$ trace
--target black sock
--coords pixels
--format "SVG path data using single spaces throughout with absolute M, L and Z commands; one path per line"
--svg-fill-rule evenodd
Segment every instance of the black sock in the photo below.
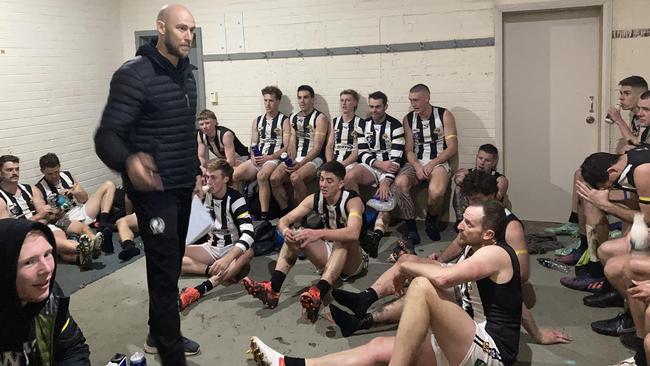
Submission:
M 406 225 L 409 232 L 417 232 L 417 227 L 415 219 L 411 219 L 409 220 L 405 220 Z
M 384 231 L 383 231 L 379 229 L 374 229 L 373 231 L 375 234 L 379 236 L 379 238 L 382 238 L 384 234 Z
M 287 356 L 284 356 L 284 365 L 287 366 L 305 366 L 305 359 L 303 358 L 299 358 Z
M 578 216 L 577 212 L 571 212 L 568 222 L 577 224 L 579 222 L 578 220 Z
M 583 250 L 587 250 L 588 246 L 588 241 L 586 235 L 582 234 L 580 234 L 580 244 L 579 249 L 585 251 Z
M 604 278 L 604 269 L 603 265 L 599 262 L 595 262 L 591 261 L 585 266 L 587 266 L 586 268 L 589 274 L 594 278 Z
M 272 289 L 275 293 L 279 293 L 283 283 L 287 275 L 280 271 L 275 270 L 272 274 L 271 281 L 271 285 Z
M 268 212 L 261 212 L 260 217 L 260 219 L 266 221 L 264 220 L 268 220 Z
M 206 265 L 206 270 L 205 268 L 204 274 L 207 276 L 209 276 L 209 270 L 211 266 L 210 265 Z
M 197 286 L 195 286 L 195 289 L 199 291 L 199 292 L 202 296 L 207 292 L 213 289 L 213 287 L 212 283 L 208 280 L 205 281 Z
M 321 298 L 325 296 L 330 290 L 331 288 L 331 286 L 326 280 L 320 279 L 316 286 L 318 289 L 320 293 Z
M 101 212 L 98 217 L 99 225 L 103 228 L 109 225 L 110 225 L 110 217 L 109 213 L 103 212 Z
M 634 356 L 634 358 L 636 365 L 647 365 L 646 357 L 645 352 L 643 347 L 641 347 L 641 348 L 637 350 Z
M 428 213 L 427 214 L 427 220 L 434 222 L 434 223 L 437 222 L 438 215 L 432 215 Z
M 330 304 L 330 311 L 332 315 L 333 320 L 341 330 L 342 336 L 347 337 L 353 334 L 357 331 L 361 329 L 371 329 L 373 322 L 373 318 L 371 314 L 366 314 L 361 318 L 349 314 L 343 310 L 332 304 Z
M 364 316 L 369 308 L 378 298 L 376 291 L 371 288 L 369 288 L 364 291 L 359 293 L 355 293 L 339 289 L 332 290 L 332 297 L 340 304 L 346 307 L 354 312 L 356 316 L 360 318 Z
M 123 250 L 120 252 L 118 256 L 120 260 L 127 261 L 136 256 L 140 254 L 140 249 L 135 247 L 135 243 L 131 240 L 126 240 L 122 242 L 122 244 Z

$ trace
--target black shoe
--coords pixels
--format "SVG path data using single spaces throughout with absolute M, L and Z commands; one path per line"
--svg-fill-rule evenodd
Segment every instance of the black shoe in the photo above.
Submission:
M 367 234 L 366 248 L 365 249 L 368 255 L 373 258 L 377 258 L 378 254 L 378 249 L 379 243 L 382 237 L 382 236 L 379 232 L 375 231 L 372 231 Z
M 200 345 L 196 342 L 189 339 L 183 336 L 182 335 L 182 339 L 184 350 L 185 356 L 190 356 L 197 355 L 200 351 Z M 158 353 L 157 345 L 151 334 L 148 334 L 146 341 L 143 348 L 145 352 L 150 354 L 154 354 Z
M 629 349 L 635 351 L 639 349 L 643 349 L 644 345 L 644 339 L 637 336 L 635 332 L 631 332 L 633 333 L 628 333 L 622 334 L 619 338 L 622 344 Z
M 623 298 L 619 295 L 617 291 L 608 291 L 606 292 L 600 292 L 584 297 L 583 300 L 584 305 L 591 307 L 607 308 L 608 307 L 624 307 L 624 302 Z
M 101 230 L 101 234 L 102 233 L 104 238 L 101 247 L 101 251 L 105 253 L 114 253 L 113 236 L 113 228 L 110 226 L 106 226 Z
M 596 321 L 591 323 L 591 327 L 594 332 L 601 334 L 611 336 L 619 336 L 626 333 L 634 333 L 635 329 L 634 324 L 629 311 L 619 314 L 615 317 L 611 319 Z

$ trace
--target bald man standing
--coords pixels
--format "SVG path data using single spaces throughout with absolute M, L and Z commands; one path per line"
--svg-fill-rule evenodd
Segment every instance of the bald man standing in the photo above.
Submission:
M 95 139 L 96 153 L 108 167 L 122 173 L 124 184 L 138 219 L 146 256 L 147 279 L 149 292 L 149 333 L 144 348 L 149 353 L 159 352 L 163 365 L 186 365 L 184 356 L 199 353 L 199 344 L 181 336 L 178 306 L 178 284 L 193 192 L 201 195 L 199 161 L 197 157 L 197 142 L 194 136 L 196 108 L 196 84 L 188 58 L 195 28 L 195 21 L 189 10 L 180 5 L 166 5 L 160 10 L 156 22 L 158 37 L 156 43 L 143 45 L 138 50 L 135 58 L 124 63 L 115 73 L 111 81 L 109 95 Z

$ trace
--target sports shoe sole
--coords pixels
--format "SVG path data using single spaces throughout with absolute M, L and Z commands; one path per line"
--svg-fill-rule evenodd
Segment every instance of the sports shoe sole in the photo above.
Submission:
M 144 346 L 143 344 L 143 349 L 145 353 L 152 354 L 158 354 L 158 352 L 157 347 L 151 346 L 149 345 L 145 342 Z M 196 350 L 198 351 L 184 351 L 185 356 L 192 356 L 197 355 L 200 353 L 200 349 Z

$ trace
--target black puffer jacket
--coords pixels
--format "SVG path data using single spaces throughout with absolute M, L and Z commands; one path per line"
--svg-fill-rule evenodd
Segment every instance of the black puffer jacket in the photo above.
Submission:
M 176 68 L 168 60 L 160 54 L 152 43 L 140 47 L 136 53 L 137 57 L 124 63 L 114 74 L 111 83 L 108 101 L 103 113 L 100 125 L 95 135 L 95 143 L 97 155 L 110 168 L 123 173 L 124 184 L 128 187 L 130 183 L 125 173 L 126 168 L 125 163 L 128 156 L 137 152 L 146 152 L 154 158 L 165 189 L 186 188 L 194 187 L 196 175 L 199 171 L 199 163 L 197 155 L 197 143 L 194 136 L 196 107 L 196 83 L 192 73 L 195 67 L 190 64 L 187 58 L 180 59 Z

